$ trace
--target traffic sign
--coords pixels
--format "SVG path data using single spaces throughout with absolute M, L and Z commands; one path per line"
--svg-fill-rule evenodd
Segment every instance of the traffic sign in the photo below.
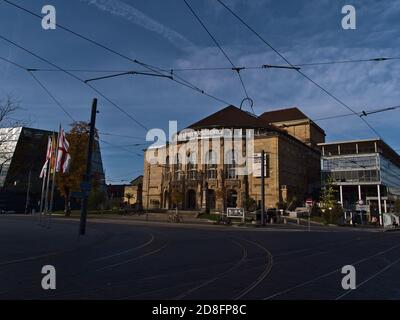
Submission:
M 234 218 L 244 218 L 244 208 L 227 208 L 227 217 Z
M 257 177 L 260 178 L 261 176 L 261 165 L 262 159 L 261 161 L 262 155 L 261 153 L 254 153 L 253 158 L 253 177 Z M 267 168 L 267 160 L 265 157 L 264 162 L 264 173 L 267 177 L 269 168 Z

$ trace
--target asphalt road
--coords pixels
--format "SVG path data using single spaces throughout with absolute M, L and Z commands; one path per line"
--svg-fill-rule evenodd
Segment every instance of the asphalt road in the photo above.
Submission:
M 0 299 L 208 299 L 400 299 L 400 232 L 377 232 L 348 229 L 314 227 L 310 233 L 306 229 L 266 228 L 243 228 L 220 226 L 200 226 L 179 224 L 89 220 L 87 236 L 78 238 L 78 221 L 54 220 L 50 229 L 39 226 L 33 217 L 0 216 Z M 345 291 L 341 286 L 342 277 L 341 268 L 345 265 L 353 265 L 356 269 L 357 290 Z M 43 290 L 41 286 L 42 275 L 41 270 L 44 265 L 53 265 L 56 269 L 57 290 Z

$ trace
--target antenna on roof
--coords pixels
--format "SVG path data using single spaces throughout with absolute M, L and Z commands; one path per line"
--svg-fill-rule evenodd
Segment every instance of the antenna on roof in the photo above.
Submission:
M 251 98 L 248 97 L 244 98 L 241 102 L 240 106 L 240 110 L 242 110 L 243 104 L 247 99 L 250 103 L 250 107 L 253 113 L 254 114 L 255 114 L 254 111 L 253 107 L 254 103 L 254 102 Z

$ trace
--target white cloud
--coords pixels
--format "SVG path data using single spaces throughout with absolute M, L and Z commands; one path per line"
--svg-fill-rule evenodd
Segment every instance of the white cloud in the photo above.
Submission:
M 396 89 L 398 85 L 397 76 L 400 71 L 400 65 L 396 62 L 387 62 L 375 63 L 342 64 L 334 65 L 303 68 L 303 72 L 357 111 L 374 109 L 397 105 L 400 98 L 400 92 Z M 345 107 L 339 104 L 295 71 L 276 69 L 264 69 L 260 70 L 245 70 L 241 72 L 250 96 L 254 99 L 254 107 L 257 114 L 270 110 L 283 107 L 297 106 L 313 119 L 350 113 Z M 296 57 L 296 62 L 304 62 L 338 60 L 361 58 L 369 58 L 377 56 L 400 56 L 400 51 L 396 49 L 353 48 L 341 49 L 334 47 L 314 47 L 313 52 L 309 48 L 295 47 L 290 50 L 282 52 L 285 56 Z M 196 71 L 179 73 L 187 79 L 210 93 L 239 105 L 244 95 L 237 77 L 234 72 L 229 71 Z M 349 137 L 368 138 L 376 135 L 361 121 L 356 116 L 320 122 L 330 137 L 337 137 L 345 139 Z M 209 47 L 198 50 L 184 59 L 180 59 L 175 62 L 177 67 L 203 67 L 228 66 L 224 57 L 218 53 L 218 49 Z M 246 54 L 246 47 L 231 47 L 225 47 L 231 54 L 232 59 L 237 62 L 237 66 L 260 66 L 264 64 L 272 64 L 281 63 L 274 53 L 266 51 L 252 54 Z M 388 112 L 372 116 L 367 118 L 376 129 L 380 132 L 397 126 L 397 118 L 398 112 Z M 215 107 L 210 106 L 210 112 L 215 111 Z
M 142 27 L 147 30 L 154 32 L 160 35 L 166 39 L 176 47 L 180 49 L 188 52 L 193 45 L 189 40 L 179 33 L 172 29 L 156 21 L 142 12 L 132 6 L 125 3 L 119 0 L 81 0 L 97 7 L 99 9 L 112 14 L 116 16 L 119 16 L 133 23 Z

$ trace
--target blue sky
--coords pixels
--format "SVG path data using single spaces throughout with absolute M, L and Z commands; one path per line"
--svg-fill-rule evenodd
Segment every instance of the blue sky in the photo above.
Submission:
M 326 61 L 382 57 L 400 57 L 400 2 L 396 0 L 251 0 L 224 0 L 294 64 Z M 167 68 L 226 67 L 230 65 L 192 15 L 182 0 L 123 0 L 28 0 L 11 0 L 39 14 L 43 5 L 52 4 L 57 8 L 57 22 L 98 41 L 126 55 L 153 65 Z M 226 106 L 225 105 L 166 79 L 140 76 L 129 76 L 96 82 L 92 84 L 147 127 L 168 129 L 168 120 L 177 120 L 180 129 Z M 0 34 L 18 43 L 64 68 L 142 70 L 138 66 L 61 30 L 46 31 L 41 28 L 41 21 L 0 1 Z M 400 105 L 400 92 L 399 88 L 400 60 L 391 61 L 304 67 L 302 71 L 358 111 Z M 326 95 L 293 70 L 243 70 L 242 75 L 257 114 L 277 108 L 298 106 L 312 119 L 348 113 L 346 109 Z M 140 174 L 143 167 L 143 158 L 137 155 L 141 148 L 133 145 L 144 142 L 146 131 L 99 96 L 99 110 L 97 126 L 100 132 L 131 136 L 139 139 L 102 136 L 102 139 L 123 148 L 114 148 L 102 143 L 103 160 L 108 181 L 115 183 L 127 181 Z M 189 1 L 219 42 L 237 66 L 259 66 L 263 64 L 284 64 L 280 58 L 236 20 L 214 0 Z M 14 117 L 24 120 L 31 127 L 55 130 L 61 122 L 66 128 L 71 122 L 26 72 L 0 61 L 0 97 L 11 95 L 19 101 L 22 108 Z M 76 120 L 88 120 L 92 98 L 96 96 L 89 88 L 65 74 L 52 72 L 40 72 L 36 74 Z M 243 95 L 239 80 L 233 71 L 186 71 L 179 74 L 202 89 L 234 105 L 240 105 Z M 327 141 L 375 137 L 374 133 L 358 118 L 347 118 L 317 122 L 327 132 Z M 400 109 L 370 116 L 368 120 L 387 142 L 396 149 L 400 149 L 399 130 Z M 0 57 L 6 58 L 28 67 L 49 68 L 46 64 L 0 39 Z M 341 26 L 341 7 L 346 4 L 354 5 L 357 13 L 357 30 L 343 30 Z M 75 73 L 85 80 L 100 75 L 91 73 Z

